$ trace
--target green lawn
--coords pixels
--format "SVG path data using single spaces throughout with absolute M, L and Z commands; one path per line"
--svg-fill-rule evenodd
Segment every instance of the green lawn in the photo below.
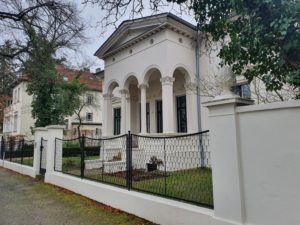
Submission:
M 212 206 L 213 204 L 212 176 L 211 169 L 204 169 L 199 168 L 195 169 L 185 170 L 170 172 L 166 174 L 162 172 L 151 172 L 153 176 L 152 178 L 143 179 L 136 181 L 139 179 L 133 179 L 132 186 L 133 189 L 146 192 L 150 192 L 154 194 L 166 196 L 205 205 Z M 84 171 L 84 177 L 126 187 L 126 181 L 125 177 L 121 177 L 111 174 L 103 173 L 101 168 L 97 169 L 87 170 Z M 77 168 L 73 167 L 68 169 L 65 167 L 62 171 L 79 176 L 80 174 L 80 163 Z
M 160 195 L 165 195 L 169 197 L 176 198 L 197 203 L 209 205 L 213 204 L 212 176 L 211 170 L 209 169 L 199 169 L 185 170 L 173 172 L 169 172 L 166 177 L 152 179 L 148 180 L 138 181 L 133 181 L 132 185 L 134 189 L 150 192 Z
M 23 162 L 22 164 L 24 165 L 31 166 L 32 168 L 33 164 L 33 157 L 26 157 L 24 159 L 23 157 Z M 21 164 L 22 161 L 22 159 L 20 158 L 12 158 L 11 162 L 12 162 L 16 163 Z M 8 161 L 10 161 L 10 158 L 5 159 Z

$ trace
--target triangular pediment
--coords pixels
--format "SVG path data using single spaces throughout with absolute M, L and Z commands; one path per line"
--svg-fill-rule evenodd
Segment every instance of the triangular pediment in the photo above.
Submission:
M 189 23 L 172 14 L 168 13 L 161 14 L 137 19 L 124 21 L 115 31 L 104 43 L 96 52 L 94 55 L 102 59 L 103 59 L 120 51 L 164 29 L 168 27 L 173 27 L 185 30 L 183 32 L 190 33 L 186 35 L 191 35 L 195 31 L 196 27 Z
M 108 50 L 109 51 L 116 49 L 126 43 L 144 34 L 153 29 L 157 28 L 160 25 L 156 24 L 154 24 L 144 27 L 131 27 L 129 26 L 123 34 L 121 34 L 115 42 Z

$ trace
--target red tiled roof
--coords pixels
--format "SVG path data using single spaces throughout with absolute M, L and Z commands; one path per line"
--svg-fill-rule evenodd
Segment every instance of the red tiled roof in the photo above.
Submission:
M 97 91 L 102 91 L 102 81 L 94 75 L 87 70 L 82 72 L 81 72 L 77 70 L 67 68 L 63 65 L 56 65 L 56 72 L 65 77 L 67 77 L 67 80 L 70 81 L 74 80 L 78 73 L 82 73 L 80 75 L 79 81 L 81 84 L 85 84 L 88 89 L 88 90 Z M 22 75 L 24 76 L 19 77 L 16 83 L 17 84 L 24 81 L 28 81 L 28 77 L 26 75 Z
M 102 81 L 94 75 L 88 71 L 86 70 L 87 71 L 83 71 L 80 75 L 79 81 L 81 84 L 85 84 L 89 90 L 98 91 L 102 91 Z M 80 71 L 67 68 L 63 65 L 57 65 L 56 67 L 56 71 L 63 76 L 68 78 L 68 81 L 72 81 Z

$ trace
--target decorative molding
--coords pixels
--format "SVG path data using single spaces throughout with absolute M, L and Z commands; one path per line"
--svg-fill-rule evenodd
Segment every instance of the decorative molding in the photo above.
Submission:
M 167 76 L 166 77 L 162 77 L 160 80 L 162 85 L 173 85 L 173 83 L 175 80 L 175 78 Z
M 113 98 L 113 94 L 110 94 L 106 93 L 108 94 L 103 94 L 103 99 L 106 100 L 111 100 Z
M 187 95 L 188 94 L 197 94 L 197 90 L 198 86 L 197 84 L 192 82 L 189 82 L 184 85 Z
M 145 89 L 149 87 L 149 85 L 145 83 L 141 83 L 143 84 L 138 85 L 138 88 L 143 89 Z

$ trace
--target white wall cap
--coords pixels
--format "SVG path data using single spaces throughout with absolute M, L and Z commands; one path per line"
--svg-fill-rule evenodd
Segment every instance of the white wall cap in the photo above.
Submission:
M 66 127 L 62 125 L 50 125 L 45 127 L 49 130 L 50 129 L 63 129 Z
M 240 97 L 233 96 L 235 97 L 230 98 L 218 99 L 214 99 L 214 100 L 202 103 L 204 107 L 208 107 L 215 106 L 231 104 L 242 105 L 250 105 L 254 104 L 254 100 L 249 99 L 245 99 Z
M 34 131 L 47 131 L 47 128 L 45 127 L 38 127 L 34 128 Z
M 261 104 L 249 106 L 241 106 L 236 108 L 236 112 L 239 113 L 244 113 L 248 112 L 261 111 L 278 109 L 282 109 L 295 108 L 300 107 L 300 100 L 289 100 L 291 101 L 277 102 L 269 103 L 265 104 Z

